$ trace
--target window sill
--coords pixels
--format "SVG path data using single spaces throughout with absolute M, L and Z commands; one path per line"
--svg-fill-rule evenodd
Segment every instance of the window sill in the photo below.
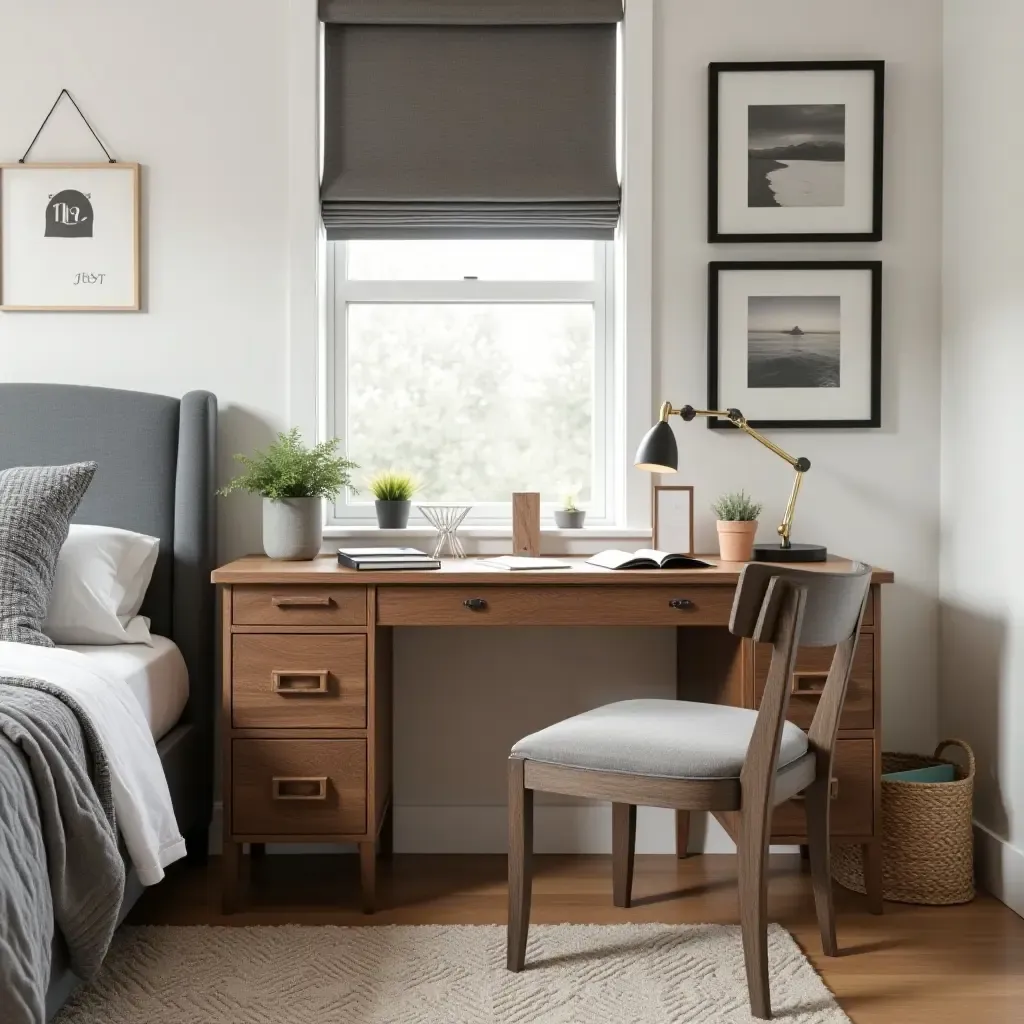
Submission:
M 650 530 L 607 526 L 596 526 L 573 530 L 541 527 L 541 549 L 544 554 L 591 554 L 611 546 L 643 546 L 652 543 Z M 325 547 L 332 542 L 348 539 L 356 541 L 361 545 L 396 545 L 406 539 L 414 543 L 436 537 L 436 531 L 428 526 L 416 525 L 403 529 L 383 530 L 375 525 L 333 525 L 324 528 Z M 509 525 L 495 526 L 469 526 L 459 529 L 457 533 L 465 548 L 467 555 L 509 554 L 512 532 Z

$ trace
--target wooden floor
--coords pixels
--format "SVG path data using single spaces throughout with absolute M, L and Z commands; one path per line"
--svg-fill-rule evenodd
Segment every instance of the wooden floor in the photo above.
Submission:
M 861 897 L 837 888 L 839 941 L 843 956 L 823 958 L 815 926 L 809 876 L 797 857 L 773 857 L 769 904 L 770 917 L 791 930 L 855 1024 L 1018 1024 L 1024 1023 L 1024 921 L 987 894 L 963 907 L 928 908 L 889 904 L 881 918 L 867 914 Z M 381 901 L 384 909 L 369 919 L 357 911 L 358 863 L 354 856 L 269 856 L 251 864 L 255 894 L 246 913 L 224 917 L 219 911 L 218 865 L 215 860 L 206 868 L 177 865 L 166 882 L 148 891 L 128 918 L 133 923 L 186 924 L 346 924 L 505 923 L 505 857 L 492 856 L 399 856 L 382 868 Z M 737 922 L 734 857 L 708 854 L 681 862 L 670 856 L 638 856 L 634 892 L 638 906 L 622 911 L 611 906 L 610 861 L 602 857 L 537 857 L 532 921 L 536 923 Z

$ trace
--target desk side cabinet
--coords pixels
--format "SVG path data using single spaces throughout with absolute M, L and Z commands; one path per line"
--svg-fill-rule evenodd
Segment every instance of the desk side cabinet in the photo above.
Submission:
M 375 908 L 377 854 L 391 854 L 391 629 L 376 626 L 375 589 L 361 586 L 244 584 L 222 587 L 223 643 L 222 716 L 224 841 L 222 893 L 226 913 L 240 909 L 243 843 L 258 855 L 267 843 L 356 843 L 360 850 L 362 908 L 370 914 Z

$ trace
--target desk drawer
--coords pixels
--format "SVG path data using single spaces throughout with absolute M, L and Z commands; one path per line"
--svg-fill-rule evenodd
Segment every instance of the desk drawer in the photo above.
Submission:
M 237 625 L 258 625 L 289 626 L 293 625 L 330 626 L 365 625 L 367 621 L 367 597 L 365 588 L 357 586 L 301 585 L 279 587 L 254 585 L 236 585 L 232 592 L 232 622 Z
M 532 625 L 727 625 L 734 595 L 734 587 L 698 586 L 675 586 L 658 584 L 645 586 L 482 585 L 470 588 L 458 586 L 391 586 L 377 588 L 377 619 L 381 625 L 482 625 L 499 626 Z
M 838 782 L 830 813 L 831 834 L 839 836 L 867 836 L 873 833 L 874 785 L 874 745 L 871 739 L 839 739 L 833 766 L 833 776 Z M 773 837 L 806 837 L 806 817 L 802 800 L 791 800 L 777 807 L 774 812 L 772 826 Z
M 303 739 L 234 739 L 232 750 L 232 830 L 235 835 L 361 835 L 366 830 L 366 742 L 362 739 L 323 740 Z
M 818 705 L 834 653 L 834 648 L 801 648 L 798 652 L 787 717 L 805 729 L 809 728 Z M 872 729 L 874 725 L 874 635 L 861 634 L 856 650 L 840 723 L 841 729 Z M 755 648 L 755 695 L 759 707 L 766 683 L 771 659 L 772 646 L 767 644 L 758 644 Z
M 253 634 L 233 634 L 232 641 L 232 723 L 235 728 L 366 728 L 367 661 L 366 636 L 362 634 Z

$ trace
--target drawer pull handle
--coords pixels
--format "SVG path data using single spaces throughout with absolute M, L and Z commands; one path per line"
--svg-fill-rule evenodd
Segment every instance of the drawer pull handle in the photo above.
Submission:
M 276 777 L 272 777 L 272 799 L 279 801 L 326 801 L 328 777 Z
M 684 598 L 673 598 L 669 600 L 669 606 L 675 609 L 684 610 L 694 608 L 694 603 L 692 600 Z
M 839 792 L 839 779 L 833 776 L 830 781 L 829 792 L 830 800 L 834 801 L 838 798 Z M 802 792 L 790 799 L 795 801 L 801 801 L 805 800 L 806 793 Z
M 821 697 L 827 680 L 827 673 L 804 671 L 793 671 L 791 691 L 793 695 Z
M 482 598 L 471 598 L 463 600 L 463 603 L 465 607 L 473 611 L 481 611 L 487 609 L 487 601 Z
M 324 607 L 330 607 L 333 601 L 332 597 L 328 595 L 275 595 L 270 599 L 273 606 L 281 608 Z
M 329 669 L 321 670 L 275 670 L 271 671 L 272 691 L 276 693 L 306 695 L 325 694 L 329 692 Z M 296 685 L 296 681 L 316 679 L 317 683 L 313 686 L 305 685 Z

